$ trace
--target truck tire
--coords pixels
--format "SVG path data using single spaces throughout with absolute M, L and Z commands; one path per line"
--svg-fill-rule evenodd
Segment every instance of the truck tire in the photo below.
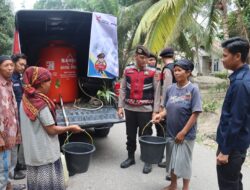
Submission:
M 105 137 L 109 134 L 110 130 L 110 128 L 95 128 L 95 135 L 98 137 Z

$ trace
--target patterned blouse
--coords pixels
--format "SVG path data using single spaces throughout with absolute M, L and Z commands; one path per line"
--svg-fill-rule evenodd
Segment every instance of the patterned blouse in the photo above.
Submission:
M 21 140 L 21 134 L 18 119 L 18 114 L 17 105 L 15 97 L 12 86 L 12 82 L 5 79 L 0 75 L 0 147 L 4 147 L 4 149 L 10 149 L 16 145 L 16 144 L 20 144 Z

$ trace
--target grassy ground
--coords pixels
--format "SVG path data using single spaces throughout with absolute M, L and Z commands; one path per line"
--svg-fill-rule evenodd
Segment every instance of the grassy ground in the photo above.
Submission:
M 197 142 L 201 144 L 203 144 L 213 149 L 217 149 L 217 144 L 215 141 L 216 136 L 216 132 L 220 117 L 222 104 L 224 99 L 226 88 L 220 89 L 216 89 L 216 85 L 200 90 L 201 92 L 203 103 L 203 113 L 199 115 L 198 121 L 198 125 Z M 245 164 L 250 167 L 250 149 L 249 149 Z

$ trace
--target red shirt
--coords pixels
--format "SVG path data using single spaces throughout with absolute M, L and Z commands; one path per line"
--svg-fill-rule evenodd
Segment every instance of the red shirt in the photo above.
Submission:
M 18 119 L 18 112 L 17 105 L 14 93 L 13 91 L 12 82 L 5 79 L 0 75 L 0 147 L 4 147 L 4 149 L 10 149 L 16 145 L 16 144 L 20 144 L 21 140 L 21 134 Z

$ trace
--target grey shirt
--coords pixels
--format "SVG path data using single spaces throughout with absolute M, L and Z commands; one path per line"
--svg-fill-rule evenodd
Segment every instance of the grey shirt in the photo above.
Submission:
M 22 135 L 24 151 L 25 161 L 27 165 L 34 166 L 39 166 L 55 162 L 57 160 L 60 158 L 60 147 L 58 137 L 58 135 L 49 135 L 46 131 L 43 126 L 50 126 L 55 124 L 54 120 L 50 111 L 48 107 L 43 108 L 39 113 L 38 117 L 35 121 L 31 121 L 23 110 L 23 106 L 21 102 L 20 109 L 21 131 Z
M 190 82 L 188 84 L 183 87 L 182 88 L 178 87 L 176 83 L 172 85 L 167 89 L 166 96 L 165 104 L 164 104 L 167 111 L 167 117 L 166 115 L 167 123 L 167 131 L 169 136 L 174 138 L 184 127 L 188 121 L 193 112 L 202 112 L 202 106 L 201 99 L 198 87 Z M 195 139 L 196 135 L 196 133 L 197 123 L 195 123 L 193 127 L 188 132 L 185 137 L 186 140 L 191 140 Z
M 164 77 L 162 88 L 161 90 L 162 90 L 161 94 L 162 94 L 160 106 L 164 107 L 164 101 L 166 97 L 166 92 L 168 88 L 172 83 L 173 82 L 173 78 L 172 71 L 170 69 L 166 68 L 165 68 L 163 73 Z

